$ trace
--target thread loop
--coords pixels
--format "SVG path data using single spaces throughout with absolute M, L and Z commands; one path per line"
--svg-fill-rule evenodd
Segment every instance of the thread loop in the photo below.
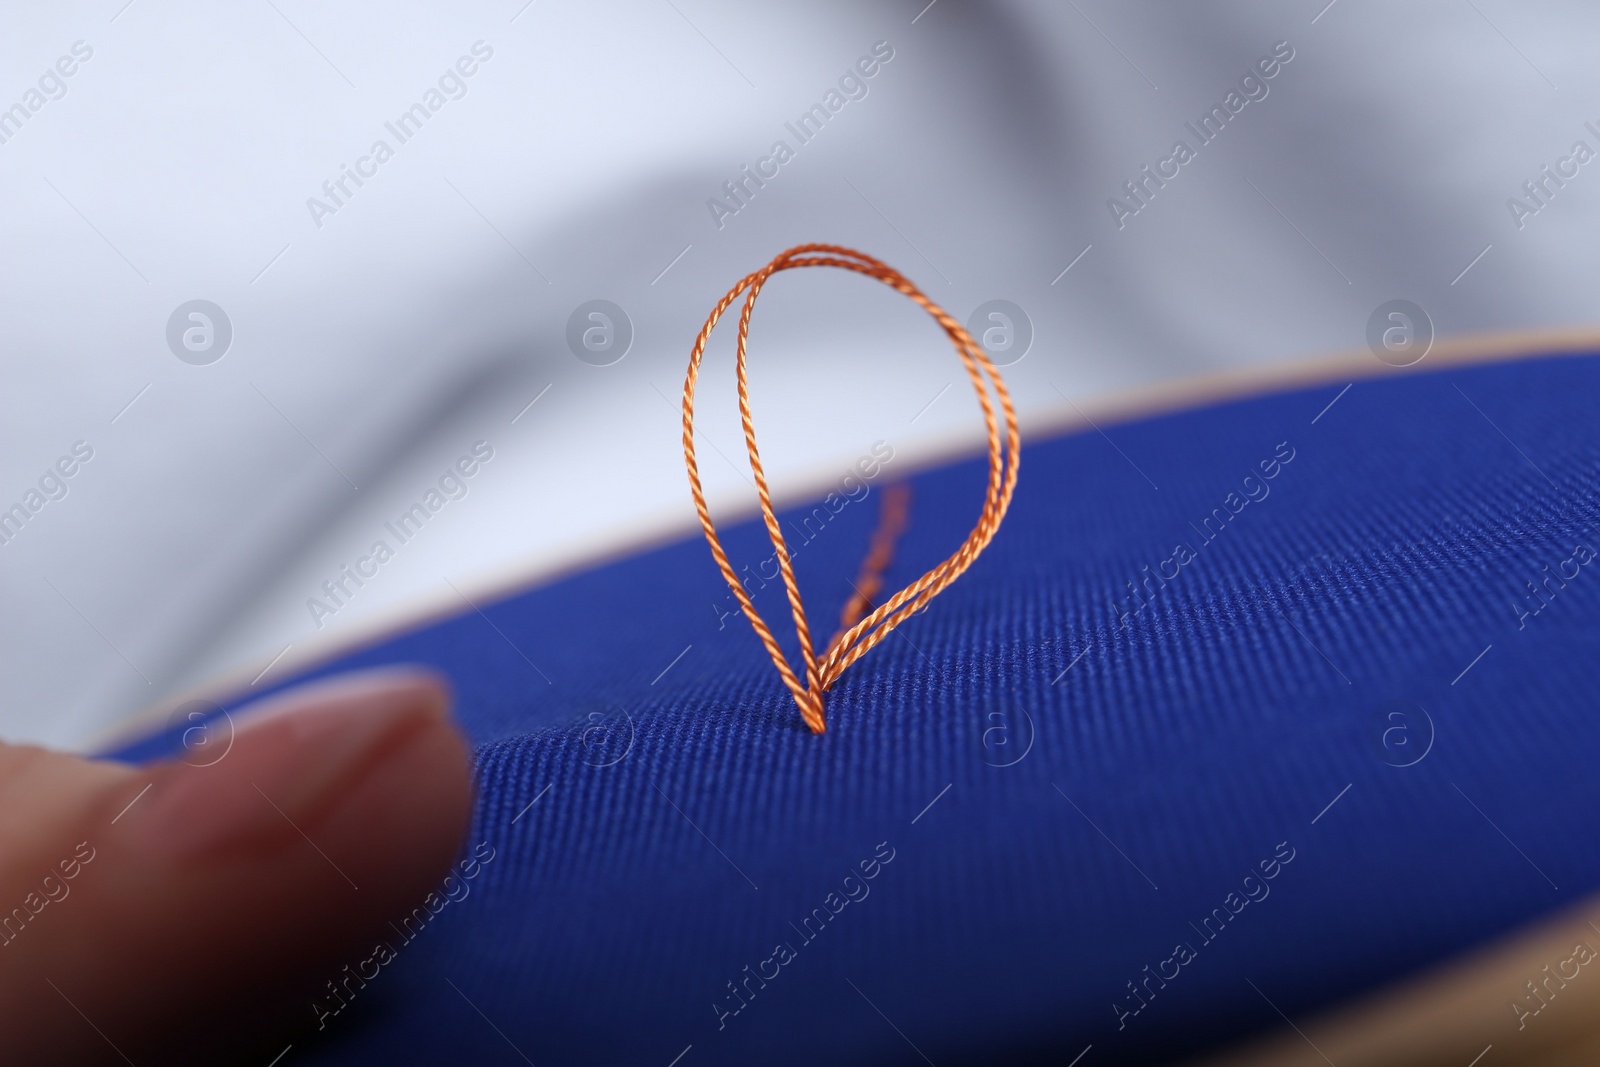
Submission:
M 784 251 L 765 266 L 741 279 L 714 307 L 696 339 L 690 355 L 683 396 L 683 444 L 692 497 L 715 562 L 794 699 L 807 726 L 820 735 L 826 728 L 823 696 L 841 674 L 960 576 L 992 540 L 1012 500 L 1018 476 L 1020 437 L 1013 402 L 996 368 L 966 329 L 899 272 L 873 257 L 843 246 L 806 243 Z M 757 296 L 773 273 L 801 267 L 836 267 L 873 277 L 915 301 L 939 323 L 954 344 L 977 394 L 987 430 L 989 473 L 983 508 L 972 531 L 952 555 L 862 617 L 853 619 L 869 606 L 877 590 L 859 590 L 846 609 L 841 630 L 819 656 L 814 647 L 788 549 L 774 511 L 755 436 L 747 382 L 747 349 L 750 320 Z M 694 443 L 694 394 L 706 345 L 718 321 L 741 294 L 746 294 L 737 329 L 736 366 L 738 401 L 744 434 L 763 519 L 774 548 L 800 646 L 804 676 L 803 684 L 738 578 L 717 535 L 702 490 Z M 884 556 L 877 569 L 888 561 L 877 537 L 862 573 L 870 573 L 873 557 Z M 995 399 L 1004 422 L 1004 436 L 996 417 Z M 886 509 L 885 524 L 893 520 Z

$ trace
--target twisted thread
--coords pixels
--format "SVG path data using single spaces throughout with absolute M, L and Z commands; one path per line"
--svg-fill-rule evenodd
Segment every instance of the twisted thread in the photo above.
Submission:
M 823 696 L 840 675 L 909 616 L 919 611 L 966 570 L 993 538 L 1011 502 L 1018 476 L 1020 436 L 1012 400 L 996 368 L 965 328 L 899 272 L 858 250 L 826 244 L 806 244 L 787 249 L 762 268 L 742 278 L 713 308 L 691 351 L 683 397 L 683 442 L 692 498 L 714 560 L 796 702 L 805 723 L 817 734 L 826 731 Z M 790 556 L 772 503 L 756 440 L 747 384 L 747 349 L 750 320 L 757 296 L 773 273 L 799 267 L 837 267 L 873 277 L 915 301 L 936 320 L 953 342 L 977 394 L 987 430 L 989 467 L 988 485 L 979 519 L 959 548 L 949 557 L 858 620 L 850 621 L 854 599 L 846 608 L 845 627 L 819 656 L 814 647 Z M 694 393 L 706 345 L 718 321 L 741 294 L 746 294 L 737 329 L 736 368 L 738 401 L 744 434 L 763 519 L 775 551 L 800 646 L 805 680 L 803 684 L 738 578 L 717 535 L 703 493 L 694 444 Z M 865 611 L 875 591 L 856 590 L 861 602 L 854 612 Z M 989 389 L 997 400 L 1006 429 L 1003 438 Z M 871 553 L 862 573 L 871 573 Z M 873 552 L 888 552 L 875 542 Z
M 839 628 L 830 640 L 830 647 L 839 642 L 847 630 L 858 622 L 864 614 L 875 606 L 874 602 L 882 588 L 884 573 L 892 562 L 894 549 L 899 537 L 907 527 L 909 519 L 910 487 L 902 482 L 884 487 L 879 524 L 872 537 L 867 555 L 852 586 L 853 594 L 841 610 Z

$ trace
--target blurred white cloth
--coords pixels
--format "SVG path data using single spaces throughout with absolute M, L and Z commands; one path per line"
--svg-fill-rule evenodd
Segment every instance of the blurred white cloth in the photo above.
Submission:
M 0 20 L 0 108 L 0 191 L 3 214 L 0 505 L 29 511 L 0 550 L 0 737 L 75 746 L 220 676 L 261 682 L 336 643 L 692 525 L 678 440 L 678 399 L 688 347 L 711 305 L 736 279 L 791 243 L 847 243 L 891 261 L 962 319 L 993 297 L 1015 302 L 1032 320 L 1032 350 L 1005 372 L 1027 420 L 1165 379 L 1361 347 L 1372 309 L 1396 296 L 1422 304 L 1442 334 L 1589 323 L 1600 177 L 1581 167 L 1520 219 L 1507 203 L 1594 133 L 1596 8 L 1571 2 L 1118 4 L 1106 1 L 737 4 L 713 0 L 427 4 L 112 0 L 12 7 Z M 978 412 L 943 336 L 912 305 L 857 276 L 776 279 L 752 328 L 752 379 L 764 457 L 780 494 L 834 481 L 875 440 L 891 441 L 902 468 L 976 438 Z M 705 472 L 718 509 L 749 507 L 724 335 L 714 349 L 701 403 Z M 568 349 L 568 317 L 596 298 L 621 306 L 633 333 L 624 359 L 597 367 Z M 168 346 L 168 318 L 193 299 L 220 306 L 233 336 L 222 359 L 197 366 Z M 385 529 L 433 489 L 444 503 L 403 545 Z M 1262 89 L 1240 80 L 1277 49 L 1293 51 Z M 1231 114 L 1210 144 L 1188 131 L 1219 104 Z M 475 444 L 493 457 L 439 488 Z M 93 451 L 69 478 L 48 473 L 76 447 Z M 1183 138 L 1195 158 L 1163 165 Z

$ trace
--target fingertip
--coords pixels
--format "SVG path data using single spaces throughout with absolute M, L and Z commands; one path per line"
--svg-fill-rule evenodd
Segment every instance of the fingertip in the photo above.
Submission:
M 473 791 L 470 747 L 451 714 L 448 684 L 432 671 L 390 669 L 322 681 L 276 696 L 238 715 L 231 747 L 213 764 L 195 767 L 176 760 L 152 769 L 150 794 L 132 805 L 101 838 L 106 844 L 74 910 L 98 948 L 74 973 L 60 975 L 79 994 L 134 1031 L 174 1000 L 227 1011 L 242 998 L 291 1009 L 290 1019 L 307 1014 L 304 992 L 318 987 L 347 959 L 435 890 L 461 851 L 472 816 Z M 242 1037 L 236 1028 L 228 1034 L 143 1032 L 133 1043 L 152 1049 L 208 1047 Z
M 240 713 L 226 748 L 197 765 L 179 759 L 157 769 L 151 797 L 135 828 L 155 854 L 183 860 L 279 845 L 345 806 L 370 778 L 387 778 L 384 764 L 421 734 L 430 742 L 404 758 L 431 788 L 459 794 L 466 789 L 465 746 L 450 714 L 448 685 L 434 673 L 412 669 L 387 669 L 327 679 L 277 695 Z

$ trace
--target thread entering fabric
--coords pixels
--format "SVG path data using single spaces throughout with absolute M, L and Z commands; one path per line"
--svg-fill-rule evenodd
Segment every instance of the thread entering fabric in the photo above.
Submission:
M 805 723 L 816 733 L 825 733 L 824 694 L 847 668 L 878 644 L 902 621 L 919 611 L 966 570 L 994 537 L 1011 501 L 1018 478 L 1020 438 L 1013 402 L 996 368 L 965 328 L 898 271 L 861 251 L 827 244 L 805 244 L 785 250 L 763 267 L 741 279 L 715 305 L 695 341 L 690 355 L 683 396 L 683 444 L 692 497 L 715 562 L 796 702 Z M 747 349 L 750 321 L 757 296 L 773 273 L 800 267 L 836 267 L 873 277 L 915 301 L 939 323 L 954 344 L 977 394 L 986 426 L 989 464 L 988 483 L 982 510 L 972 531 L 952 555 L 862 617 L 851 619 L 869 606 L 874 592 L 860 589 L 845 610 L 842 629 L 819 656 L 814 646 L 787 546 L 774 511 L 755 436 L 747 382 Z M 742 293 L 746 296 L 737 326 L 736 377 L 741 421 L 764 523 L 776 553 L 799 643 L 806 678 L 803 684 L 738 578 L 719 539 L 705 500 L 697 465 L 694 436 L 694 393 L 706 345 L 719 319 Z M 862 573 L 871 576 L 876 555 L 886 567 L 894 538 L 880 551 L 880 537 L 875 537 Z M 1004 422 L 1003 436 L 995 413 L 996 399 Z
M 851 584 L 853 593 L 841 611 L 839 628 L 829 641 L 830 650 L 840 641 L 845 632 L 876 606 L 876 599 L 882 588 L 884 574 L 892 562 L 896 544 L 909 522 L 911 492 L 908 483 L 901 482 L 887 486 L 883 492 L 879 521 L 856 579 Z

